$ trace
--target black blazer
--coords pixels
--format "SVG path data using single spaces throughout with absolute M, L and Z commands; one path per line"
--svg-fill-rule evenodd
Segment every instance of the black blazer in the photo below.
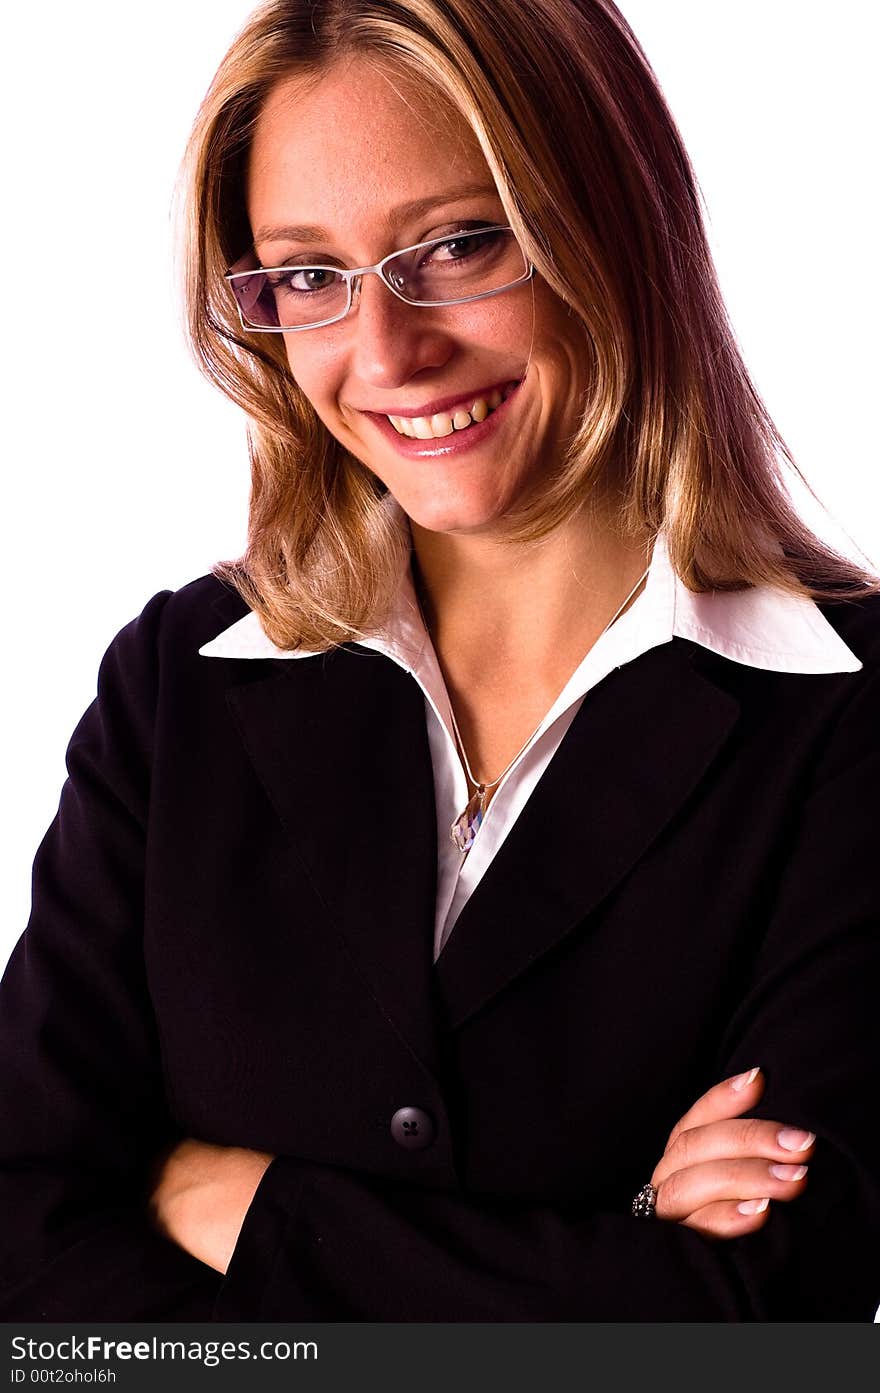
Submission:
M 737 665 L 679 637 L 613 672 L 589 693 L 558 752 L 433 965 L 436 820 L 422 691 L 391 660 L 355 645 L 306 661 L 201 658 L 196 650 L 246 611 L 240 598 L 209 576 L 174 593 L 162 592 L 113 640 L 100 669 L 98 696 L 73 734 L 60 811 L 35 857 L 33 917 L 9 964 L 0 996 L 0 1163 L 3 1228 L 0 1314 L 4 1318 L 433 1321 L 870 1321 L 880 1301 L 880 874 L 878 707 L 880 600 L 822 608 L 865 667 L 854 674 L 791 676 Z M 630 1197 L 649 1177 L 675 1121 L 711 1083 L 757 1064 L 768 1074 L 760 1115 L 818 1133 L 805 1196 L 774 1209 L 762 1233 L 714 1243 L 677 1224 L 632 1219 Z M 143 1205 L 152 1158 L 181 1135 L 274 1152 L 224 1278 L 158 1236 Z M 391 1120 L 403 1106 L 422 1110 L 421 1146 Z

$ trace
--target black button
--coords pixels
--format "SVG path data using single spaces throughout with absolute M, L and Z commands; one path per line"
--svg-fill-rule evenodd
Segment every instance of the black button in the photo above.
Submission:
M 435 1126 L 430 1114 L 420 1108 L 412 1107 L 404 1107 L 397 1110 L 391 1119 L 391 1134 L 397 1143 L 406 1149 L 424 1149 L 432 1144 L 435 1136 Z

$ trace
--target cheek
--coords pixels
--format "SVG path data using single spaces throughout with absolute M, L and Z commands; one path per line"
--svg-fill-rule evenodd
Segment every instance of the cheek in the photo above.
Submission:
M 450 314 L 448 325 L 449 333 L 457 342 L 460 348 L 476 354 L 482 350 L 517 354 L 525 361 L 534 332 L 535 318 L 531 294 L 528 287 L 522 287 L 519 291 L 456 307 Z
M 285 340 L 286 355 L 291 376 L 296 384 L 320 414 L 324 415 L 327 405 L 332 399 L 339 374 L 338 365 L 334 365 L 333 356 L 327 353 L 298 341 L 297 335 L 286 335 Z

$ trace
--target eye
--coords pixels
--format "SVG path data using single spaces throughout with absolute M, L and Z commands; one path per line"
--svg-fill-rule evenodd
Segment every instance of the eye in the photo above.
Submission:
M 340 279 L 336 273 L 325 267 L 314 267 L 304 266 L 275 270 L 267 273 L 267 281 L 276 296 L 286 294 L 308 296 L 336 285 Z
M 458 235 L 452 236 L 436 244 L 426 254 L 426 260 L 444 262 L 456 262 L 488 250 L 496 245 L 505 236 L 505 232 L 493 231 L 482 231 L 478 228 L 464 228 L 458 230 Z

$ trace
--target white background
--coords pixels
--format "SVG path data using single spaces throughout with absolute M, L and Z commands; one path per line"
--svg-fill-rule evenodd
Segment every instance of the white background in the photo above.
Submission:
M 246 0 L 155 0 L 150 7 L 86 0 L 72 6 L 52 0 L 47 5 L 10 7 L 4 18 L 3 378 L 8 395 L 2 419 L 6 585 L 2 617 L 2 878 L 0 882 L 0 965 L 27 921 L 32 855 L 58 805 L 67 739 L 94 694 L 98 661 L 114 634 L 160 589 L 178 587 L 244 547 L 248 480 L 243 424 L 236 410 L 202 381 L 184 353 L 172 294 L 170 204 L 177 167 L 194 111 L 227 44 L 248 11 Z M 857 545 L 880 565 L 880 491 L 873 414 L 877 399 L 876 148 L 876 10 L 872 0 L 841 0 L 833 9 L 805 0 L 624 0 L 623 7 L 655 67 L 690 150 L 707 202 L 722 283 L 747 362 L 809 480 L 831 511 L 821 530 L 851 552 Z

